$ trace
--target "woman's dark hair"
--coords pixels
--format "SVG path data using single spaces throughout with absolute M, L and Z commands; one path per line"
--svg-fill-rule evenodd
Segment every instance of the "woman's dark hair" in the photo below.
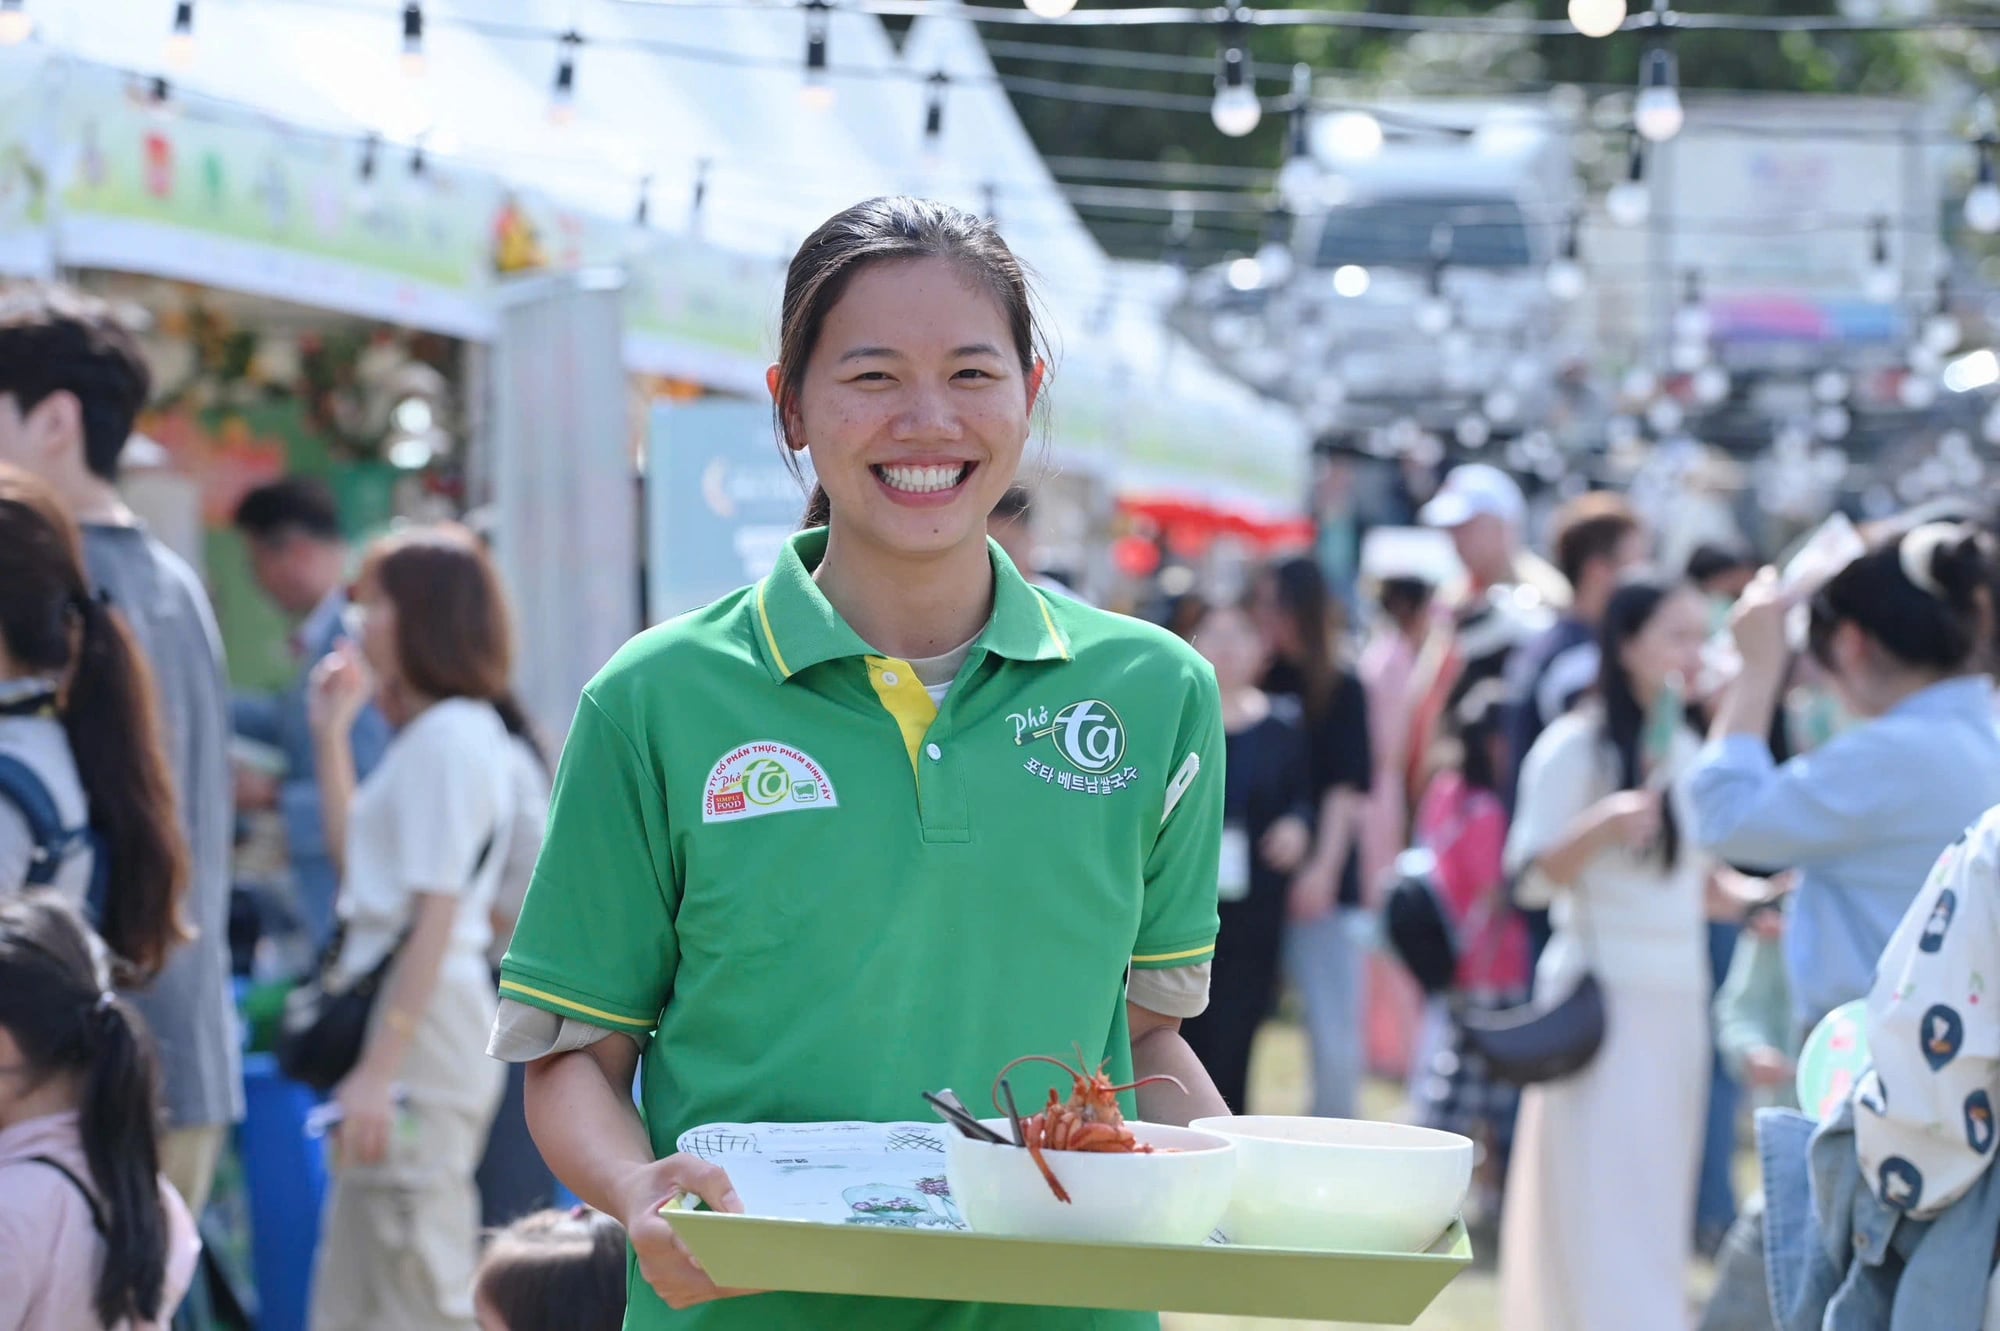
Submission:
M 395 607 L 398 666 L 409 687 L 432 699 L 464 697 L 492 704 L 510 733 L 527 743 L 545 768 L 547 759 L 511 687 L 513 652 L 511 613 L 500 577 L 483 543 L 468 529 L 456 523 L 435 523 L 395 533 L 373 543 L 365 555 L 356 585 L 376 587 Z
M 1994 540 L 1970 525 L 1937 521 L 1886 536 L 1830 580 L 1810 601 L 1809 647 L 1816 661 L 1830 666 L 1832 635 L 1842 622 L 1852 622 L 1905 666 L 1947 675 L 1970 668 L 1994 634 Z
M 167 1260 L 167 1217 L 159 1186 L 157 1066 L 138 1016 L 109 990 L 110 978 L 95 960 L 90 932 L 70 907 L 49 891 L 36 891 L 0 900 L 0 1023 L 19 1048 L 31 1087 L 65 1074 L 80 1079 L 80 1132 L 106 1248 L 93 1299 L 97 1319 L 105 1327 L 157 1319 L 162 1309 Z
M 1641 702 L 1622 663 L 1623 649 L 1646 629 L 1662 605 L 1676 593 L 1690 589 L 1690 584 L 1676 580 L 1637 576 L 1622 583 L 1607 603 L 1599 635 L 1600 664 L 1597 691 L 1603 710 L 1605 735 L 1617 758 L 1619 791 L 1642 790 L 1646 780 L 1644 747 L 1649 716 L 1646 705 Z M 1680 838 L 1670 799 L 1662 805 L 1661 859 L 1668 867 L 1677 864 Z M 1688 709 L 1691 725 L 1695 713 Z
M 173 947 L 193 937 L 181 911 L 189 877 L 189 856 L 171 783 L 151 670 L 122 616 L 93 595 L 87 583 L 79 531 L 48 486 L 18 468 L 0 468 L 0 633 L 9 655 L 19 667 L 48 675 L 55 683 L 54 707 L 63 726 L 87 800 L 98 853 L 107 857 L 111 887 L 100 924 L 106 940 L 139 981 L 160 970 Z
M 786 461 L 797 471 L 796 451 L 806 443 L 794 437 L 792 420 L 807 367 L 828 316 L 856 274 L 876 263 L 925 259 L 948 260 L 991 293 L 1006 316 L 1012 343 L 1024 373 L 1033 370 L 1040 345 L 1032 289 L 1025 269 L 991 223 L 963 209 L 934 201 L 897 196 L 874 198 L 847 208 L 826 221 L 802 244 L 790 263 L 783 293 L 778 381 L 773 408 L 778 434 L 787 446 Z M 815 485 L 803 522 L 804 527 L 826 526 L 832 511 L 823 488 Z
M 1299 645 L 1299 656 L 1290 663 L 1298 669 L 1303 682 L 1301 702 L 1309 716 L 1319 719 L 1330 702 L 1341 673 L 1335 645 L 1344 617 L 1317 562 L 1302 556 L 1278 561 L 1268 569 L 1269 587 L 1279 610 L 1293 623 Z
M 1426 580 L 1414 577 L 1386 577 L 1381 580 L 1378 591 L 1378 602 L 1383 612 L 1399 625 L 1424 611 L 1434 597 L 1434 587 Z
M 1507 690 L 1503 680 L 1494 678 L 1474 686 L 1451 712 L 1447 725 L 1448 734 L 1456 740 L 1460 750 L 1458 765 L 1464 781 L 1475 789 L 1491 792 L 1499 791 L 1499 776 L 1494 763 L 1494 741 L 1502 735 L 1507 713 Z
M 492 1238 L 474 1281 L 474 1298 L 496 1313 L 510 1331 L 618 1331 L 624 1321 L 627 1299 L 626 1236 L 622 1227 L 608 1216 L 581 1207 L 569 1212 L 546 1210 L 522 1218 Z

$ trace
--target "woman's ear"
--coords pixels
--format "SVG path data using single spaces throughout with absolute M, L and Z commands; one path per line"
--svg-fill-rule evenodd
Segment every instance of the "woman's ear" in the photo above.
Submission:
M 767 367 L 766 378 L 767 390 L 780 412 L 783 429 L 783 444 L 793 451 L 803 451 L 805 447 L 802 431 L 802 425 L 795 411 L 785 403 L 780 366 L 774 363 Z
M 1046 381 L 1048 369 L 1046 362 L 1037 358 L 1027 377 L 1027 407 L 1030 414 L 1035 409 Z

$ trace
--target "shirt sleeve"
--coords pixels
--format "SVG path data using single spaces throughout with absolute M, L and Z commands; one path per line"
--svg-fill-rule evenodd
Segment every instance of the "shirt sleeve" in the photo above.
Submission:
M 1692 838 L 1702 848 L 1726 863 L 1778 870 L 1826 860 L 1862 846 L 1875 833 L 1871 815 L 1879 816 L 1884 776 L 1864 729 L 1840 736 L 1811 753 L 1777 765 L 1764 738 L 1733 734 L 1707 744 L 1683 783 L 1692 813 Z
M 666 801 L 639 746 L 589 690 L 583 694 L 557 770 L 544 842 L 501 973 L 500 992 L 505 999 L 639 1037 L 655 1028 L 673 981 L 679 956 L 673 917 L 680 897 L 671 851 Z
M 1357 678 L 1344 674 L 1336 685 L 1329 701 L 1327 717 L 1316 740 L 1319 747 L 1322 790 L 1343 788 L 1363 793 L 1370 791 L 1373 778 L 1373 762 L 1367 695 Z
M 1595 779 L 1590 728 L 1566 721 L 1548 729 L 1530 751 L 1522 770 L 1514 820 L 1506 846 L 1505 865 L 1508 872 L 1517 876 L 1515 895 L 1517 903 L 1528 908 L 1546 908 L 1554 899 L 1557 890 L 1535 866 L 1540 857 L 1566 837 L 1575 821 L 1599 796 Z
M 1225 790 L 1225 743 L 1218 690 L 1212 671 L 1203 663 L 1191 683 L 1174 749 L 1173 771 L 1168 774 L 1167 806 L 1144 868 L 1144 903 L 1131 966 L 1137 970 L 1188 966 L 1211 960 L 1219 927 L 1218 890 Z
M 11 800 L 0 796 L 0 891 L 18 889 L 25 883 L 34 850 L 34 841 L 28 821 Z
M 1792 1008 L 1785 978 L 1782 945 L 1744 932 L 1737 941 L 1726 976 L 1712 1005 L 1717 1050 L 1731 1076 L 1741 1081 L 1745 1075 L 1745 1061 L 1758 1048 L 1787 1049 Z
M 1212 974 L 1212 960 L 1205 960 L 1197 964 L 1156 969 L 1134 969 L 1129 977 L 1127 996 L 1129 1001 L 1152 1012 L 1185 1020 L 1198 1016 L 1207 1008 Z
M 1935 1217 L 1970 1190 L 1990 1165 L 1994 1152 L 1996 1100 L 2000 1092 L 2000 989 L 1989 993 L 1985 973 L 2000 954 L 2000 809 L 1994 810 L 1943 855 L 1885 949 L 1867 1000 L 1865 1032 L 1873 1067 L 1856 1089 L 1855 1139 L 1864 1178 L 1884 1203 L 1922 1219 Z

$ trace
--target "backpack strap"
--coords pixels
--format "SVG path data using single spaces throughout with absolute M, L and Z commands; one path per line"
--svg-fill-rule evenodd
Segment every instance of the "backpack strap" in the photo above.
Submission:
M 107 1224 L 100 1202 L 94 1193 L 77 1174 L 59 1160 L 46 1155 L 24 1157 L 27 1163 L 37 1163 L 52 1169 L 63 1175 L 83 1198 L 89 1210 L 93 1226 L 101 1236 L 107 1235 Z
M 0 795 L 16 806 L 26 820 L 33 843 L 25 884 L 33 888 L 53 883 L 64 862 L 79 849 L 94 842 L 89 826 L 72 829 L 65 827 L 53 797 L 44 781 L 30 765 L 11 754 L 0 753 Z

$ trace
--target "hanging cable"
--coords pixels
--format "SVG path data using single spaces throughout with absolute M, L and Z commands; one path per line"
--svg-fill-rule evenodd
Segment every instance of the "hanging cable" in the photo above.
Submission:
M 690 199 L 689 230 L 691 235 L 697 236 L 701 234 L 708 188 L 708 180 L 711 163 L 709 159 L 703 158 L 696 163 L 695 176 Z
M 170 30 L 164 49 L 164 63 L 175 71 L 185 71 L 191 67 L 195 58 L 194 17 L 194 0 L 177 0 Z
M 1967 226 L 1981 234 L 2000 232 L 2000 182 L 1996 182 L 1995 153 L 2000 146 L 2000 124 L 1996 124 L 1995 108 L 1990 98 L 1981 97 L 1976 104 L 1973 145 L 1975 153 L 1975 182 L 1964 200 L 1964 216 Z
M 364 188 L 372 186 L 376 177 L 381 138 L 378 134 L 370 133 L 363 140 L 362 151 L 358 167 L 358 180 Z
M 1586 285 L 1586 275 L 1580 263 L 1580 234 L 1582 218 L 1580 210 L 1572 209 L 1565 219 L 1558 256 L 1549 266 L 1545 274 L 1546 287 L 1554 298 L 1565 303 L 1572 302 L 1582 295 Z
M 1221 33 L 1211 118 L 1217 130 L 1227 136 L 1241 138 L 1253 132 L 1261 121 L 1262 109 L 1251 79 L 1247 43 L 1248 9 L 1238 4 L 1220 22 Z
M 424 15 L 419 0 L 408 0 L 403 10 L 402 25 L 401 67 L 405 75 L 411 78 L 420 78 L 425 71 L 424 30 Z
M 558 59 L 553 81 L 550 106 L 550 120 L 559 125 L 567 125 L 575 119 L 576 56 L 583 40 L 580 33 L 570 29 L 559 38 Z
M 806 18 L 806 44 L 803 81 L 801 87 L 801 102 L 807 109 L 817 112 L 827 112 L 835 104 L 835 94 L 828 80 L 828 54 L 829 0 L 801 0 Z
M 413 144 L 409 164 L 409 174 L 414 179 L 422 179 L 427 175 L 428 167 L 426 152 L 421 140 Z
M 1868 267 L 1864 277 L 1864 291 L 1868 298 L 1878 303 L 1888 303 L 1894 300 L 1900 292 L 1901 280 L 1892 258 L 1889 238 L 1890 218 L 1884 213 L 1873 218 L 1870 225 L 1871 234 Z
M 997 227 L 999 223 L 998 188 L 994 183 L 988 182 L 981 185 L 983 204 L 983 215 L 988 223 Z
M 1310 66 L 1302 62 L 1293 67 L 1290 103 L 1287 110 L 1287 128 L 1285 157 L 1277 175 L 1277 185 L 1281 196 L 1295 209 L 1310 205 L 1318 183 L 1319 173 L 1313 157 L 1310 139 L 1310 127 L 1312 78 Z
M 951 78 L 940 68 L 931 74 L 927 80 L 926 102 L 923 140 L 927 151 L 936 152 L 941 148 L 945 97 Z
M 645 176 L 640 179 L 634 214 L 634 226 L 640 229 L 647 229 L 650 224 L 650 196 L 652 185 L 652 176 Z

